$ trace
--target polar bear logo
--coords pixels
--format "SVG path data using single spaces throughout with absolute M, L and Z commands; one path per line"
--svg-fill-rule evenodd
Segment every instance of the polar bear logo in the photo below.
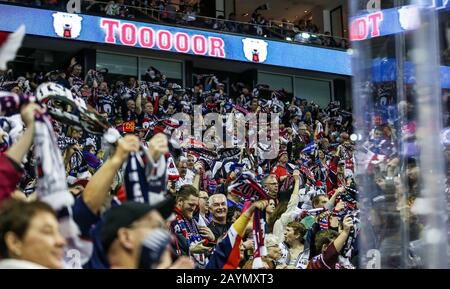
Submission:
M 267 58 L 268 53 L 267 46 L 268 48 L 268 44 L 266 41 L 258 39 L 248 38 L 246 38 L 242 40 L 243 44 L 243 50 L 245 57 L 248 61 L 250 61 L 258 63 L 263 63 Z
M 414 30 L 420 27 L 420 14 L 419 9 L 417 6 L 411 5 L 409 6 L 405 6 L 401 8 L 398 10 L 399 16 L 399 20 L 401 27 L 405 30 Z
M 82 27 L 81 23 L 83 19 L 82 17 L 76 14 L 65 13 L 61 12 L 53 13 L 53 25 L 55 33 L 59 36 L 64 38 L 75 39 L 80 35 Z

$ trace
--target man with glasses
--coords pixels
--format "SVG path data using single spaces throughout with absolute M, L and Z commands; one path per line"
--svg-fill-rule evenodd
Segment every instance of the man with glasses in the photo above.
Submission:
M 268 195 L 272 198 L 276 200 L 278 199 L 278 189 L 279 191 L 278 183 L 276 175 L 272 175 L 267 176 L 265 180 L 264 179 L 264 184 L 266 188 L 268 191 Z
M 199 209 L 198 214 L 195 214 L 194 217 L 198 224 L 203 224 L 204 226 L 208 226 L 211 220 L 210 211 L 208 205 L 208 201 L 209 197 L 207 192 L 205 191 L 200 191 L 199 194 Z
M 187 161 L 188 160 L 184 159 L 179 161 L 177 167 L 179 174 L 179 178 L 175 185 L 176 189 L 180 189 L 183 185 L 193 185 L 195 175 L 190 169 L 189 171 Z

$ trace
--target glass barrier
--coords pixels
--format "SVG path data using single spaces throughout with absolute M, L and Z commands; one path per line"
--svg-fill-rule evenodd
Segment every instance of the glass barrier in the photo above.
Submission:
M 442 91 L 440 81 L 439 45 L 440 31 L 436 9 L 431 5 L 433 1 L 394 1 L 390 8 L 392 19 L 388 19 L 388 11 L 381 11 L 386 17 L 382 20 L 400 23 L 403 32 L 379 37 L 367 37 L 366 23 L 368 12 L 362 9 L 367 1 L 351 0 L 351 23 L 355 24 L 352 37 L 353 105 L 355 134 L 353 138 L 357 141 L 356 163 L 360 210 L 358 225 L 360 268 L 449 268 L 449 259 L 448 245 L 449 231 L 446 185 L 447 178 L 445 166 L 449 164 L 442 137 L 443 127 L 448 125 L 448 120 L 444 118 L 448 110 L 443 99 L 449 92 Z M 366 36 L 357 41 L 359 34 Z

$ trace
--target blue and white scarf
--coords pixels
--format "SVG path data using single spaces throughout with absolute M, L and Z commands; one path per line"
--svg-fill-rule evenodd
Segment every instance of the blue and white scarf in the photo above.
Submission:
M 127 200 L 147 203 L 154 205 L 166 199 L 168 172 L 168 158 L 163 155 L 158 160 L 154 161 L 148 152 L 146 148 L 142 147 L 140 151 L 136 153 L 131 153 L 125 166 L 124 182 L 127 196 Z
M 72 218 L 72 207 L 74 200 L 67 187 L 65 171 L 61 154 L 48 115 L 40 115 L 36 117 L 35 125 L 34 148 L 34 153 L 36 157 L 36 167 L 37 187 L 36 191 L 39 199 L 47 203 L 57 212 L 61 233 L 67 242 L 65 255 L 69 260 L 64 260 L 65 267 L 72 268 L 79 268 L 89 260 L 93 250 L 92 243 L 85 241 L 80 238 L 80 231 L 77 225 Z M 73 252 L 77 252 L 74 260 Z
M 129 157 L 125 167 L 124 180 L 125 187 L 126 191 L 127 200 L 131 200 L 136 202 L 147 203 L 149 202 L 149 186 L 145 176 L 145 165 L 141 152 L 132 152 Z

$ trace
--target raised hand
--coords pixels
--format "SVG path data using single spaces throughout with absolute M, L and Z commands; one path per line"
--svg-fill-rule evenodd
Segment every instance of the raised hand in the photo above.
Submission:
M 199 226 L 198 228 L 201 236 L 208 239 L 208 240 L 212 242 L 215 241 L 215 237 L 212 231 L 207 227 L 203 226 Z
M 26 126 L 29 127 L 33 125 L 35 120 L 35 117 L 36 113 L 40 113 L 40 114 L 44 113 L 44 109 L 37 104 L 35 103 L 30 103 L 24 106 L 23 106 L 20 113 L 21 113 L 21 117 Z
M 118 141 L 118 144 L 117 149 L 114 155 L 119 158 L 122 162 L 126 160 L 127 159 L 130 152 L 135 152 L 139 151 L 140 147 L 139 139 L 137 136 L 131 135 L 126 135 L 126 136 Z
M 168 152 L 169 151 L 167 138 L 164 134 L 160 133 L 158 133 L 152 137 L 148 143 L 148 150 L 154 161 L 157 161 L 160 157 L 162 155 Z
M 353 219 L 350 215 L 348 215 L 344 218 L 343 223 L 343 228 L 346 233 L 349 233 L 350 231 L 353 227 L 354 226 Z

